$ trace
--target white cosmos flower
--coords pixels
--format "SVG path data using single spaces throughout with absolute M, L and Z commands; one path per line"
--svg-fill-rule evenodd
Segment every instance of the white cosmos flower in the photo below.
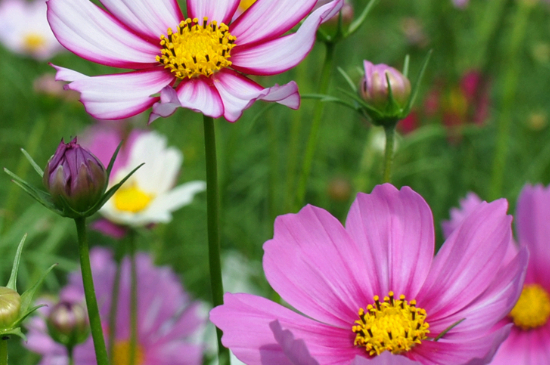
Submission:
M 154 223 L 169 222 L 172 218 L 171 213 L 183 206 L 189 204 L 197 193 L 205 190 L 206 185 L 204 181 L 193 181 L 174 187 L 183 159 L 183 155 L 177 148 L 167 147 L 166 138 L 155 132 L 145 132 L 138 135 L 127 147 L 126 160 L 123 166 L 119 166 L 113 173 L 110 183 L 110 187 L 119 182 L 136 167 L 142 163 L 146 163 L 135 172 L 102 208 L 100 212 L 104 217 L 114 223 L 129 226 L 143 226 Z

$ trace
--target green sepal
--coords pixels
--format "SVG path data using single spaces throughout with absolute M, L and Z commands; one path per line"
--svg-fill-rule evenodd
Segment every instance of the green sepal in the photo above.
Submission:
M 62 211 L 57 208 L 54 204 L 49 193 L 38 189 L 29 184 L 25 181 L 12 172 L 6 168 L 4 168 L 4 171 L 13 178 L 13 182 L 20 187 L 28 194 L 34 199 L 42 205 L 58 214 L 62 215 Z
M 53 264 L 48 268 L 32 287 L 26 290 L 21 296 L 21 307 L 20 312 L 25 314 L 21 317 L 25 317 L 29 314 L 28 309 L 31 305 L 33 296 L 37 289 L 43 281 L 45 277 L 57 264 Z M 32 311 L 36 310 L 38 308 L 33 308 Z M 22 321 L 21 318 L 18 322 Z
M 134 169 L 127 175 L 117 184 L 110 188 L 103 196 L 100 200 L 98 204 L 99 206 L 96 211 L 108 201 L 125 182 L 141 167 L 146 163 L 142 163 Z M 96 207 L 92 208 L 93 209 Z
M 43 307 L 48 306 L 44 304 L 41 305 L 38 305 L 33 307 L 27 311 L 21 316 L 19 318 L 14 324 L 13 327 L 15 328 L 19 328 L 24 320 L 33 313 L 40 308 Z
M 21 150 L 24 155 L 31 164 L 34 169 L 38 174 L 42 179 L 44 173 L 42 169 L 40 167 L 28 153 L 25 149 L 21 148 Z
M 430 59 L 433 52 L 433 50 L 430 50 L 427 55 L 424 61 L 424 63 L 417 77 L 417 79 L 412 90 L 411 95 L 407 104 L 403 111 L 404 116 L 408 115 L 413 105 L 418 93 L 420 87 L 421 81 L 427 68 Z
M 338 72 L 342 75 L 352 90 L 353 91 L 357 93 L 358 91 L 357 87 L 356 86 L 353 82 L 349 76 L 341 67 L 337 67 Z
M 18 246 L 12 267 L 10 278 L 6 286 L 7 287 L 17 292 L 17 278 L 21 255 L 25 240 L 26 240 L 27 234 L 25 234 L 21 240 Z
M 354 33 L 359 29 L 366 19 L 368 15 L 372 9 L 379 1 L 380 0 L 371 0 L 364 9 L 360 16 L 351 23 L 348 29 L 347 33 L 344 34 L 344 38 L 346 38 Z
M 301 95 L 302 99 L 317 99 L 321 101 L 322 102 L 331 102 L 333 103 L 342 105 L 347 107 L 357 112 L 360 112 L 360 108 L 348 102 L 333 96 L 322 94 L 303 94 Z
M 14 335 L 19 337 L 25 341 L 27 341 L 25 334 L 23 334 L 20 327 L 15 327 L 17 328 L 12 328 L 7 330 L 1 331 L 0 332 L 0 339 L 1 339 L 6 336 Z
M 122 140 L 117 147 L 111 158 L 107 168 L 106 171 L 107 175 L 107 179 L 109 180 L 111 172 L 115 162 L 117 156 L 122 146 L 123 142 Z

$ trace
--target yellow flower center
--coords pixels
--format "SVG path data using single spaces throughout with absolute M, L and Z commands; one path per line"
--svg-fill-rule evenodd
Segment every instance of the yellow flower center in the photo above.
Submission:
M 530 285 L 525 285 L 518 301 L 509 314 L 515 325 L 525 330 L 533 329 L 545 325 L 548 321 L 550 317 L 550 296 L 548 292 L 538 284 L 532 284 Z
M 126 341 L 116 341 L 114 345 L 113 352 L 113 365 L 130 365 L 130 341 L 124 340 Z M 140 346 L 136 346 L 134 358 L 134 365 L 142 365 L 144 358 L 143 352 Z
M 241 0 L 239 6 L 239 7 L 243 13 L 245 11 L 257 1 L 255 0 Z
M 235 45 L 236 38 L 229 33 L 228 26 L 223 23 L 218 24 L 215 20 L 209 23 L 207 17 L 204 17 L 202 24 L 199 24 L 197 18 L 191 19 L 189 18 L 179 24 L 175 33 L 169 27 L 167 31 L 167 36 L 160 35 L 161 55 L 156 57 L 157 62 L 161 63 L 174 74 L 174 76 L 180 79 L 196 77 L 202 75 L 209 77 L 215 72 L 232 64 L 229 60 L 231 50 Z
M 366 311 L 362 308 L 359 309 L 359 318 L 351 330 L 356 334 L 354 346 L 364 347 L 370 356 L 379 355 L 385 351 L 389 351 L 393 354 L 400 354 L 408 351 L 427 337 L 429 325 L 425 320 L 427 315 L 425 310 L 421 308 L 416 308 L 416 300 L 406 301 L 404 295 L 400 296 L 399 300 L 394 299 L 394 293 L 390 291 L 389 296 L 385 297 L 383 302 L 380 301 L 378 296 L 374 296 L 374 305 L 368 304 Z
M 134 184 L 127 187 L 122 187 L 114 194 L 113 199 L 115 208 L 121 211 L 125 211 L 133 213 L 137 213 L 145 209 L 150 203 L 153 199 L 155 195 L 146 193 Z
M 45 45 L 46 41 L 45 37 L 38 33 L 29 33 L 24 35 L 23 40 L 23 46 L 26 50 L 31 51 L 35 51 L 39 49 Z

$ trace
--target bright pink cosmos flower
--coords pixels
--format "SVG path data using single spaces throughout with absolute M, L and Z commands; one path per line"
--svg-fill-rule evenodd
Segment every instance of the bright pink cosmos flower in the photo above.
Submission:
M 312 12 L 294 34 L 284 35 L 309 14 L 316 4 L 317 0 L 259 0 L 239 16 L 233 18 L 241 0 L 187 0 L 187 18 L 183 16 L 177 0 L 101 0 L 106 11 L 87 0 L 48 0 L 48 20 L 59 42 L 77 55 L 94 62 L 110 66 L 136 70 L 128 73 L 90 77 L 68 69 L 56 66 L 58 80 L 72 82 L 66 87 L 81 93 L 81 100 L 89 113 L 99 119 L 121 119 L 137 114 L 154 105 L 150 120 L 172 114 L 177 107 L 188 108 L 214 118 L 223 116 L 230 122 L 236 121 L 255 100 L 275 101 L 295 109 L 299 107 L 300 100 L 296 83 L 264 88 L 243 75 L 274 75 L 289 70 L 304 59 L 313 46 L 317 29 L 320 24 L 337 13 L 342 6 L 344 0 L 335 0 Z
M 389 183 L 375 187 L 371 195 L 359 193 L 349 212 L 345 227 L 325 210 L 308 205 L 298 213 L 279 216 L 275 222 L 274 239 L 265 242 L 263 264 L 267 279 L 284 300 L 303 315 L 263 298 L 247 294 L 225 294 L 224 305 L 212 309 L 209 319 L 224 332 L 222 342 L 242 361 L 249 365 L 332 364 L 359 364 L 370 358 L 383 362 L 391 351 L 389 362 L 401 364 L 411 360 L 424 364 L 487 364 L 509 332 L 511 325 L 497 325 L 513 306 L 520 294 L 527 257 L 525 248 L 507 264 L 503 265 L 504 254 L 511 235 L 511 217 L 506 215 L 507 203 L 504 199 L 491 203 L 481 203 L 450 236 L 434 258 L 434 230 L 431 210 L 422 197 L 407 187 L 398 190 Z M 465 319 L 436 341 L 436 337 L 461 319 Z
M 550 226 L 549 222 L 550 214 L 550 187 L 525 185 L 519 197 L 516 212 L 516 233 L 518 244 L 527 246 L 530 252 L 530 257 L 527 269 L 525 283 L 520 299 L 507 318 L 503 320 L 504 324 L 513 323 L 514 325 L 509 336 L 500 347 L 491 364 L 496 365 L 506 365 L 510 364 L 523 365 L 546 364 L 550 363 L 550 313 Z M 476 207 L 471 204 L 466 206 L 462 205 L 462 216 L 467 215 Z M 475 195 L 470 192 L 468 200 L 473 203 Z M 454 224 L 458 216 L 452 216 L 450 223 Z
M 183 289 L 175 274 L 168 268 L 155 267 L 148 255 L 141 253 L 136 256 L 138 295 L 138 343 L 136 355 L 136 365 L 201 365 L 203 346 L 192 341 L 193 336 L 202 331 L 204 321 L 198 314 L 199 302 L 193 302 Z M 102 248 L 93 248 L 90 256 L 93 272 L 95 288 L 104 330 L 107 342 L 109 335 L 109 316 L 116 265 L 110 251 Z M 130 261 L 126 257 L 122 263 L 119 299 L 116 317 L 116 324 L 114 348 L 114 364 L 128 364 L 130 331 Z M 48 335 L 44 319 L 36 317 L 29 323 L 29 329 L 27 347 L 43 356 L 40 365 L 68 365 L 68 359 L 65 347 L 58 344 Z M 61 291 L 61 300 L 71 302 L 84 302 L 81 273 L 72 273 L 69 279 L 69 284 Z M 97 365 L 91 336 L 85 343 L 75 346 L 74 353 L 75 365 Z

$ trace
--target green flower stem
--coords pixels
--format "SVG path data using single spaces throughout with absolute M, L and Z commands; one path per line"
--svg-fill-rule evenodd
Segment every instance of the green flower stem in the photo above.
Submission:
M 391 172 L 393 163 L 395 134 L 396 123 L 384 126 L 384 128 L 386 139 L 385 150 L 384 165 L 383 182 L 387 183 L 391 182 Z
M 71 346 L 67 346 L 67 350 L 69 361 L 68 365 L 74 365 L 74 348 Z
M 520 69 L 518 55 L 522 46 L 523 47 L 526 34 L 526 29 L 530 13 L 534 5 L 531 1 L 525 0 L 517 1 L 517 10 L 511 23 L 512 25 L 511 36 L 507 45 L 507 50 L 506 61 L 504 71 L 504 81 L 501 102 L 500 100 L 501 112 L 497 117 L 497 133 L 495 150 L 491 174 L 491 179 L 489 195 L 490 201 L 502 197 L 502 189 L 510 136 L 510 127 L 513 116 L 513 112 L 517 109 L 515 101 L 516 91 L 518 88 L 519 75 Z
M 8 365 L 8 339 L 10 338 L 4 338 L 0 339 L 0 365 Z
M 204 128 L 205 148 L 206 170 L 207 192 L 207 220 L 210 276 L 212 295 L 212 305 L 215 307 L 223 304 L 223 287 L 221 267 L 220 250 L 219 215 L 219 207 L 216 147 L 214 121 L 212 117 L 204 116 Z M 222 332 L 217 327 L 218 353 L 219 365 L 230 365 L 229 350 L 222 345 L 221 340 Z
M 304 202 L 308 179 L 310 174 L 313 160 L 318 140 L 318 134 L 322 115 L 325 103 L 321 101 L 317 101 L 314 108 L 313 119 L 306 147 L 306 151 L 298 185 L 295 203 L 295 208 L 300 208 Z M 326 94 L 329 84 L 331 73 L 333 66 L 335 44 L 330 42 L 325 42 L 326 48 L 325 57 L 321 73 L 319 92 L 319 94 Z
M 130 331 L 129 362 L 129 365 L 135 365 L 136 360 L 137 340 L 137 306 L 138 302 L 137 291 L 137 276 L 135 250 L 136 252 L 135 231 L 131 228 L 128 233 L 129 235 L 129 249 L 131 265 L 131 287 L 130 310 L 130 322 L 131 326 Z
M 113 284 L 109 314 L 109 331 L 111 334 L 108 341 L 108 350 L 110 362 L 112 364 L 114 364 L 114 349 L 116 329 L 117 317 L 118 301 L 119 297 L 121 274 L 121 261 L 124 254 L 125 248 L 125 244 L 119 243 L 117 247 L 116 258 L 115 256 L 116 265 L 116 269 L 115 276 Z
M 101 320 L 97 303 L 94 286 L 89 255 L 89 248 L 86 231 L 86 218 L 76 218 L 75 220 L 79 244 L 79 249 L 81 269 L 84 289 L 89 319 L 96 357 L 98 365 L 109 365 L 108 357 L 107 353 L 102 329 Z

